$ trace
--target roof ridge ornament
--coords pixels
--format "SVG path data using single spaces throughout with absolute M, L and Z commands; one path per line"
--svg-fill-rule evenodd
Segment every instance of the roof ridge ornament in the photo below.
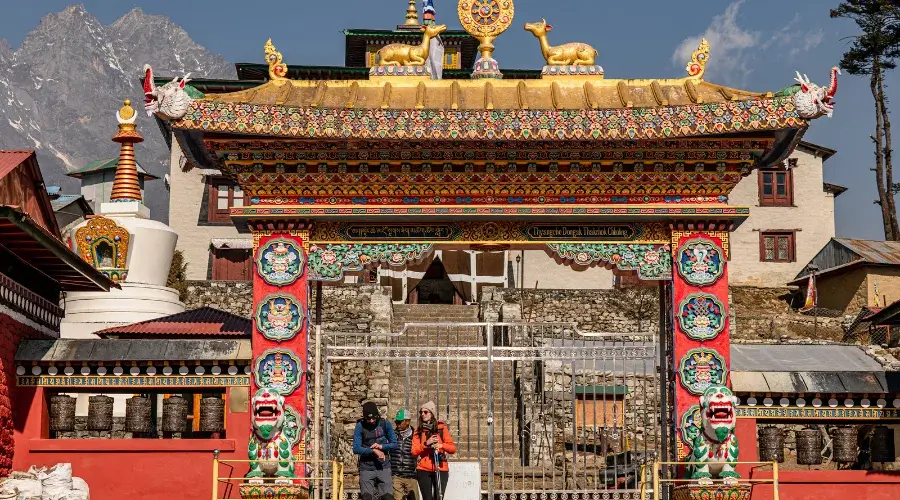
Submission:
M 271 81 L 277 81 L 286 80 L 287 70 L 287 65 L 283 63 L 283 59 L 282 55 L 273 44 L 271 38 L 269 38 L 264 46 L 264 50 L 269 68 L 269 77 Z
M 502 74 L 499 69 L 499 64 L 492 56 L 495 47 L 492 42 L 511 26 L 514 15 L 514 0 L 459 0 L 458 7 L 458 16 L 463 29 L 480 41 L 478 49 L 482 56 L 475 62 L 472 79 L 488 78 L 502 79 Z
M 686 71 L 690 77 L 698 80 L 702 80 L 705 72 L 705 68 L 709 58 L 710 46 L 708 42 L 705 38 L 701 38 L 698 48 L 692 53 L 691 58 L 686 67 Z
M 841 73 L 839 67 L 832 67 L 830 71 L 830 81 L 827 87 L 820 86 L 811 82 L 805 74 L 801 75 L 798 70 L 795 80 L 798 84 L 799 88 L 793 95 L 794 104 L 800 117 L 804 119 L 814 119 L 823 116 L 832 117 L 834 102 L 834 96 L 838 88 L 838 77 Z

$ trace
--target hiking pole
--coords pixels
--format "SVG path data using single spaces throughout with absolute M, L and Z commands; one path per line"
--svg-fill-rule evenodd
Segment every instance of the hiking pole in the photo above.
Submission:
M 440 472 L 440 455 L 437 449 L 433 449 L 434 457 L 433 461 L 435 465 L 435 478 L 436 490 L 435 500 L 442 500 L 442 488 Z

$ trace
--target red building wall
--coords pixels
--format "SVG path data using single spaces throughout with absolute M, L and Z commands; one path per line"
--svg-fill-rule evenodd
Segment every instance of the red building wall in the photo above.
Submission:
M 23 403 L 16 397 L 12 397 L 15 389 L 15 354 L 22 339 L 39 337 L 44 335 L 29 326 L 19 322 L 14 318 L 6 314 L 0 313 L 0 477 L 8 476 L 12 470 L 15 451 L 14 413 L 17 406 Z
M 125 498 L 136 500 L 191 500 L 212 498 L 213 478 L 213 450 L 221 450 L 220 460 L 246 460 L 250 425 L 250 413 L 229 411 L 226 415 L 226 439 L 48 439 L 49 419 L 44 388 L 17 388 L 15 392 L 16 454 L 13 462 L 15 470 L 26 470 L 33 465 L 48 467 L 61 462 L 72 463 L 73 475 L 83 478 L 91 489 L 91 500 L 118 500 Z M 246 462 L 220 464 L 218 477 L 242 478 L 247 472 Z M 218 498 L 239 498 L 237 483 L 228 490 L 225 483 L 220 483 Z M 226 408 L 230 408 L 230 401 L 226 401 Z

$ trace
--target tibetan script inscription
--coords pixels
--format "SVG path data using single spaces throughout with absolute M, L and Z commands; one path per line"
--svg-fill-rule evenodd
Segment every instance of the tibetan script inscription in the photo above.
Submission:
M 405 241 L 451 241 L 459 235 L 459 229 L 451 225 L 366 225 L 350 225 L 343 229 L 344 236 L 349 240 L 384 241 L 400 242 Z
M 595 224 L 573 225 L 543 224 L 530 224 L 523 229 L 527 238 L 534 241 L 632 241 L 639 235 L 637 230 L 634 226 L 626 224 Z
M 789 407 L 785 408 L 777 407 L 742 407 L 736 409 L 737 418 L 778 419 L 874 419 L 882 420 L 887 419 L 900 420 L 900 409 L 894 408 L 839 408 Z

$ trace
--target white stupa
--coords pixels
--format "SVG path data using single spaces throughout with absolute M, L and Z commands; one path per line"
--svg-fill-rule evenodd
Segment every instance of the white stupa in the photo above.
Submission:
M 61 324 L 61 338 L 96 338 L 94 332 L 111 327 L 135 323 L 182 312 L 185 308 L 176 290 L 165 287 L 178 236 L 168 225 L 149 219 L 149 209 L 143 204 L 134 152 L 134 144 L 144 141 L 135 126 L 137 115 L 127 99 L 116 116 L 119 130 L 112 140 L 120 144 L 120 154 L 109 202 L 100 204 L 98 213 L 73 228 L 68 235 L 72 249 L 95 267 L 120 285 L 122 289 L 112 289 L 108 292 L 80 292 L 67 294 L 64 299 L 66 314 Z

